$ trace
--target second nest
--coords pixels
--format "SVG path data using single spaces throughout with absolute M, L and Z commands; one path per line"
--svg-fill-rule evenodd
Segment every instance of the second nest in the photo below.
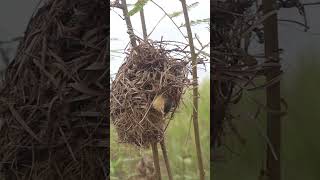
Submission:
M 150 143 L 160 142 L 164 137 L 164 133 L 166 126 L 165 117 L 163 113 L 156 110 L 152 105 L 156 97 L 162 96 L 172 103 L 171 116 L 179 104 L 185 88 L 189 83 L 188 78 L 188 63 L 184 60 L 171 57 L 169 51 L 162 47 L 162 43 L 141 42 L 138 46 L 131 48 L 124 62 L 118 72 L 115 79 L 112 83 L 110 102 L 110 111 L 111 119 L 117 131 L 120 142 L 134 144 L 140 147 L 148 147 Z

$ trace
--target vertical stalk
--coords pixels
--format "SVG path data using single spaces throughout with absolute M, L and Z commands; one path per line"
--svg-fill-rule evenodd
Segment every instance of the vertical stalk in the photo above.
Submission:
M 170 180 L 174 180 L 173 179 L 170 166 L 169 159 L 167 154 L 168 154 L 166 149 L 165 142 L 163 139 L 160 143 L 163 154 L 163 157 L 165 162 L 168 175 L 168 179 Z
M 147 32 L 145 20 L 144 12 L 143 7 L 140 11 L 140 15 L 142 27 L 144 40 L 146 41 L 147 39 Z
M 163 155 L 163 156 L 165 163 L 168 175 L 169 180 L 173 180 L 172 173 L 171 175 L 171 170 L 169 161 L 166 148 L 164 140 L 163 139 L 160 143 Z M 144 40 L 147 41 L 148 36 L 147 33 L 146 25 L 145 20 L 143 8 L 140 11 L 140 15 L 142 27 Z M 154 149 L 153 150 L 154 152 Z M 160 168 L 160 165 L 159 166 Z
M 154 160 L 155 167 L 156 171 L 156 178 L 162 179 L 161 178 L 160 161 L 159 162 L 158 156 L 157 143 L 153 143 L 152 145 L 152 149 Z M 168 158 L 164 140 L 163 139 L 160 143 L 163 154 L 164 160 L 165 160 L 165 164 L 167 169 L 169 180 L 173 180 L 172 178 L 171 171 Z M 142 26 L 144 40 L 147 41 L 148 36 L 147 33 L 146 25 L 145 20 L 143 8 L 140 11 L 141 24 Z
M 277 160 L 274 156 L 269 146 L 267 148 L 267 162 L 266 166 L 268 175 L 270 180 L 280 180 L 281 178 L 280 154 L 281 132 L 281 122 L 280 115 L 271 112 L 267 112 L 267 135 L 270 140 L 271 144 L 274 149 L 275 154 L 277 155 Z M 273 67 L 266 70 L 265 74 L 267 82 L 279 75 L 281 66 L 279 62 L 278 43 L 278 33 L 277 14 L 274 14 L 264 21 L 265 47 L 265 54 L 267 58 L 267 61 L 274 61 L 275 63 L 279 63 L 279 67 Z M 266 88 L 266 101 L 268 108 L 269 108 L 275 111 L 281 111 L 280 100 L 280 81 Z M 262 3 L 264 15 L 265 14 L 273 10 L 276 3 L 276 0 L 263 0 Z
M 160 162 L 159 159 L 158 151 L 157 147 L 157 143 L 153 142 L 155 143 L 151 143 L 153 155 L 155 170 L 156 174 L 154 175 L 156 175 L 155 180 L 161 180 Z
M 133 27 L 131 23 L 130 17 L 128 16 L 128 12 L 126 0 L 121 0 L 122 10 L 123 8 L 123 13 L 126 23 L 130 40 L 132 47 L 136 47 L 137 46 L 136 41 L 136 39 L 133 31 Z
M 200 180 L 204 180 L 205 176 L 204 168 L 203 165 L 201 149 L 199 133 L 198 118 L 198 89 L 197 68 L 197 59 L 195 51 L 190 23 L 187 8 L 186 2 L 185 0 L 181 0 L 187 30 L 189 43 L 190 47 L 192 62 L 192 68 L 193 88 L 193 121 L 195 137 L 196 151 L 197 151 L 198 165 L 199 170 Z

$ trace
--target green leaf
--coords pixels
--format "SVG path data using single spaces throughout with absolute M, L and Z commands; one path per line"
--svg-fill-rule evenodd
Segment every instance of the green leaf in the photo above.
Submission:
M 175 12 L 174 12 L 168 15 L 172 18 L 176 17 L 182 14 L 182 11 L 177 11 Z
M 128 15 L 131 16 L 135 14 L 141 10 L 146 4 L 149 0 L 138 0 L 137 3 L 136 2 L 133 8 L 133 9 L 128 12 Z
M 169 17 L 173 18 L 181 15 L 182 13 L 183 15 L 183 11 L 178 11 L 174 12 L 170 14 L 169 13 Z M 195 7 L 199 5 L 199 2 L 194 2 L 196 3 L 192 3 L 192 4 L 187 6 L 187 10 L 191 10 L 190 9 Z
M 205 19 L 191 20 L 190 25 L 193 26 L 203 23 L 209 23 L 210 22 L 210 18 L 205 18 Z M 187 25 L 185 24 L 181 24 L 180 27 L 184 27 Z

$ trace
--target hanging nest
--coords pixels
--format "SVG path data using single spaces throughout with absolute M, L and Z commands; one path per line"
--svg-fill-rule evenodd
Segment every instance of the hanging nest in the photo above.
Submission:
M 213 151 L 216 151 L 224 147 L 228 130 L 239 139 L 241 143 L 245 142 L 238 131 L 233 122 L 234 117 L 237 117 L 231 111 L 230 107 L 232 104 L 236 104 L 241 100 L 243 90 L 254 84 L 253 80 L 260 74 L 261 68 L 258 64 L 257 58 L 250 54 L 248 50 L 253 35 L 256 35 L 260 43 L 263 43 L 263 33 L 261 27 L 258 27 L 248 31 L 256 22 L 259 16 L 252 11 L 253 1 L 243 1 L 227 0 L 225 1 L 219 0 L 212 5 L 213 11 L 211 16 L 215 17 L 212 26 L 212 32 L 213 38 L 212 45 L 213 53 L 211 53 L 213 70 L 213 123 L 213 138 L 211 139 L 213 146 Z M 219 153 L 213 152 L 214 155 Z M 243 35 L 247 33 L 247 37 Z
M 139 45 L 131 49 L 125 59 L 124 63 L 120 68 L 115 79 L 112 83 L 110 102 L 110 110 L 111 120 L 118 134 L 119 142 L 124 143 L 128 143 L 136 145 L 140 147 L 148 147 L 149 143 L 160 142 L 164 137 L 164 132 L 166 128 L 166 119 L 163 114 L 152 108 L 152 103 L 155 97 L 161 94 L 164 94 L 173 101 L 173 113 L 178 106 L 185 88 L 189 82 L 187 77 L 188 71 L 187 62 L 181 59 L 174 58 L 170 56 L 170 51 L 162 47 L 162 42 L 141 42 Z M 172 112 L 170 116 L 166 116 L 172 118 L 173 114 Z
M 240 144 L 245 144 L 246 140 L 242 135 L 238 128 L 235 120 L 239 120 L 240 115 L 233 112 L 232 106 L 238 104 L 242 99 L 243 92 L 248 91 L 261 90 L 279 81 L 281 73 L 276 77 L 270 81 L 266 82 L 256 81 L 265 77 L 266 73 L 275 68 L 279 68 L 279 64 L 274 62 L 273 58 L 266 57 L 260 53 L 256 54 L 255 49 L 250 48 L 250 46 L 254 47 L 265 44 L 263 22 L 267 15 L 264 15 L 260 9 L 262 5 L 260 1 L 247 1 L 225 0 L 219 0 L 210 5 L 214 8 L 211 15 L 215 21 L 211 24 L 213 37 L 211 55 L 212 59 L 213 85 L 213 138 L 211 139 L 213 146 L 213 155 L 222 154 L 222 156 L 213 160 L 219 160 L 227 152 L 235 153 L 229 146 L 228 139 L 236 138 Z M 260 110 L 251 113 L 249 118 L 258 117 Z M 256 99 L 258 109 L 266 107 Z M 283 7 L 283 3 L 279 3 L 279 7 Z M 283 105 L 286 107 L 285 102 Z
M 47 0 L 32 18 L 28 26 L 23 39 L 19 45 L 16 56 L 7 69 L 5 78 L 0 88 L 0 175 L 5 179 L 22 179 L 45 180 L 67 179 L 71 180 L 108 179 L 107 171 L 108 163 L 108 128 L 106 106 L 109 93 L 107 93 L 110 83 L 107 75 L 108 71 L 107 59 L 108 29 L 106 25 L 107 19 L 107 2 L 99 0 L 70 1 L 66 0 Z

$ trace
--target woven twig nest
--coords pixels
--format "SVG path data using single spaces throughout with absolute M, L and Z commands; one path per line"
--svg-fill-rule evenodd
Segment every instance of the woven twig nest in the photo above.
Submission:
M 98 0 L 69 1 L 65 0 L 48 0 L 30 21 L 24 37 L 19 46 L 16 56 L 7 69 L 5 78 L 0 89 L 0 121 L 1 125 L 0 132 L 0 174 L 7 179 L 19 179 L 48 180 L 65 179 L 72 180 L 107 179 L 108 156 L 108 125 L 105 112 L 107 99 L 106 91 L 109 87 L 107 56 L 108 30 L 106 26 L 107 18 L 107 2 Z
M 188 73 L 188 67 L 186 61 L 171 57 L 169 51 L 162 47 L 162 43 L 148 42 L 142 42 L 136 47 L 130 49 L 124 63 L 120 68 L 112 84 L 110 102 L 111 100 L 110 109 L 111 119 L 115 127 L 118 134 L 119 142 L 124 143 L 128 143 L 136 145 L 140 147 L 147 147 L 151 143 L 161 141 L 164 137 L 164 132 L 166 128 L 166 119 L 163 114 L 152 108 L 152 102 L 156 96 L 163 94 L 173 101 L 173 112 L 180 102 L 181 96 L 189 82 L 187 77 Z

